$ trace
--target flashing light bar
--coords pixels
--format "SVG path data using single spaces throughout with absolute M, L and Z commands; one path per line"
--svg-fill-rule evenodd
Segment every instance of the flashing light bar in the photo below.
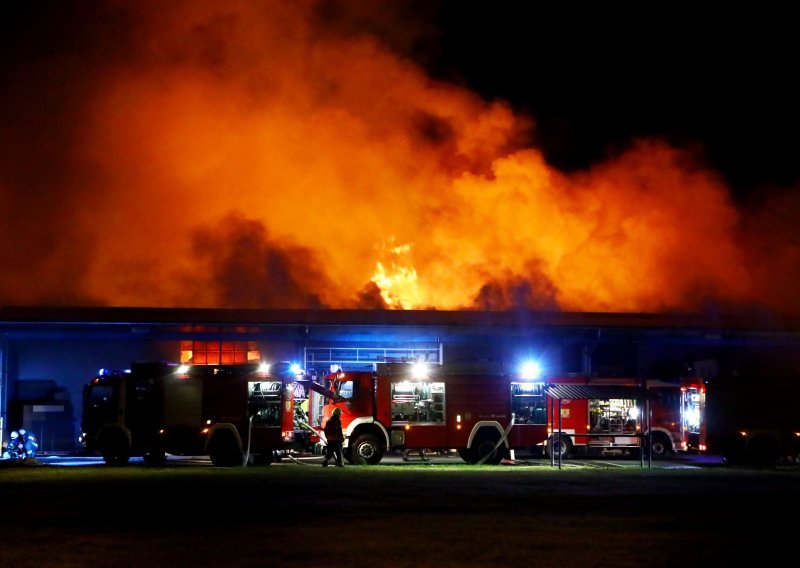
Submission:
M 110 369 L 106 368 L 100 368 L 98 371 L 98 376 L 102 377 L 107 376 L 118 374 L 120 373 L 120 371 Z M 125 369 L 121 371 L 121 372 L 127 374 L 131 373 L 131 369 Z
M 533 361 L 525 361 L 520 367 L 520 375 L 523 380 L 531 381 L 540 378 L 541 374 L 541 367 L 537 362 Z
M 422 362 L 414 362 L 411 367 L 411 374 L 413 378 L 418 379 L 424 379 L 428 377 L 430 373 L 430 368 L 426 363 Z

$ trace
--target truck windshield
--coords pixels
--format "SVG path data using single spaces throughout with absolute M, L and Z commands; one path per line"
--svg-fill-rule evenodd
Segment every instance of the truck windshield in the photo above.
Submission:
M 112 402 L 114 394 L 114 388 L 109 385 L 94 385 L 87 390 L 86 402 L 92 407 L 98 408 L 99 407 L 105 406 Z

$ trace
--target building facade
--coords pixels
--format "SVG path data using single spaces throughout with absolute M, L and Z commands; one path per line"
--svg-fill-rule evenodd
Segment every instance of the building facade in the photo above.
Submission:
M 800 332 L 794 324 L 760 316 L 618 314 L 515 311 L 501 312 L 384 311 L 380 310 L 241 310 L 126 308 L 0 308 L 0 433 L 5 442 L 11 429 L 25 427 L 37 435 L 43 452 L 62 453 L 77 449 L 83 386 L 102 368 L 125 369 L 134 361 L 191 362 L 197 364 L 234 363 L 252 360 L 296 362 L 305 369 L 323 371 L 336 364 L 351 369 L 369 369 L 386 360 L 424 360 L 437 363 L 492 361 L 512 366 L 525 360 L 536 359 L 546 376 L 571 374 L 672 379 L 691 374 L 716 379 L 727 376 L 782 377 L 794 383 L 800 367 Z

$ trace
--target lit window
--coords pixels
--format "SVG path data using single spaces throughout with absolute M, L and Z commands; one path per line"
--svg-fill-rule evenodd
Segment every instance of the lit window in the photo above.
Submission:
M 261 354 L 256 341 L 210 341 L 186 340 L 180 342 L 180 362 L 198 365 L 241 364 L 261 360 Z

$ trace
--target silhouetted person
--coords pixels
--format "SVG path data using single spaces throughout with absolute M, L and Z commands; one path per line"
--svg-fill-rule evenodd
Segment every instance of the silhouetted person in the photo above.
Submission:
M 322 465 L 327 467 L 331 458 L 335 458 L 337 467 L 343 467 L 342 454 L 342 447 L 344 438 L 340 416 L 342 411 L 338 406 L 333 411 L 331 416 L 325 425 L 324 430 L 327 443 L 325 457 Z

